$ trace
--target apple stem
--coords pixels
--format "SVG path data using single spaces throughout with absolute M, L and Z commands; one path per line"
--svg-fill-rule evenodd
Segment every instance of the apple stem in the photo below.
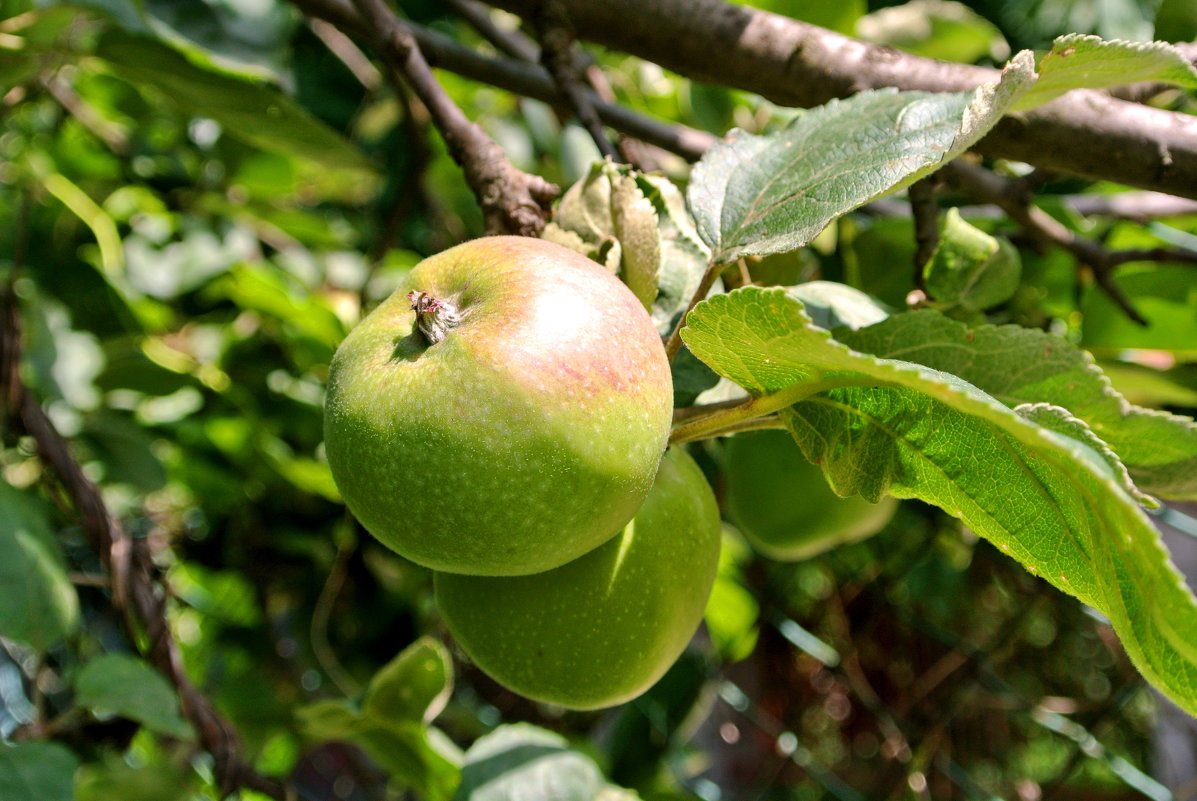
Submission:
M 406 296 L 411 303 L 411 308 L 416 312 L 418 328 L 430 344 L 435 344 L 445 339 L 448 333 L 462 321 L 462 315 L 455 305 L 448 301 L 436 298 L 422 291 L 412 291 Z

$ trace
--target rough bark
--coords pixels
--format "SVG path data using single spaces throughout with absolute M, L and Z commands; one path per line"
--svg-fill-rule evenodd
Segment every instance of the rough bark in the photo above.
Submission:
M 693 79 L 752 91 L 782 105 L 808 107 L 867 89 L 888 86 L 936 91 L 956 91 L 995 79 L 995 69 L 939 62 L 853 39 L 785 17 L 717 0 L 561 0 L 580 38 L 644 58 Z M 975 148 L 982 153 L 1023 161 L 1039 167 L 1197 199 L 1197 118 L 1119 100 L 1101 92 L 1075 91 L 1031 112 L 1008 117 Z M 530 17 L 538 0 L 492 0 L 493 5 Z

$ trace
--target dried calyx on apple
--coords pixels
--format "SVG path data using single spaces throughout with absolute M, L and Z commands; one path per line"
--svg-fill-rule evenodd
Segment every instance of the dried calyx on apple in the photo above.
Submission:
M 435 298 L 425 292 L 414 290 L 404 295 L 411 302 L 411 308 L 416 314 L 417 328 L 429 344 L 435 344 L 443 340 L 451 330 L 462 322 L 462 315 L 454 301 Z

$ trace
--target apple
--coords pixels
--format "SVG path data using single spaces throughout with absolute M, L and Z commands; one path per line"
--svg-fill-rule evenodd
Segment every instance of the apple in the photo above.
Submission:
M 593 709 L 630 701 L 654 684 L 678 657 L 700 623 L 715 576 L 719 555 L 721 525 L 716 501 L 700 469 L 684 451 L 674 447 L 664 457 L 655 484 L 636 516 L 610 542 L 570 563 L 538 575 L 514 577 L 482 577 L 437 573 L 434 580 L 436 600 L 448 629 L 477 666 L 501 684 L 526 697 L 575 709 Z
M 767 430 L 736 435 L 726 440 L 725 453 L 726 506 L 729 517 L 759 552 L 771 558 L 787 561 L 809 558 L 839 545 L 863 539 L 880 531 L 892 517 L 899 502 L 892 497 L 875 504 L 857 496 L 841 498 L 828 485 L 821 469 L 807 460 L 787 431 Z
M 643 305 L 607 269 L 564 247 L 536 239 L 501 236 L 473 240 L 421 261 L 397 291 L 350 331 L 332 359 L 325 410 L 325 446 L 332 475 L 348 507 L 374 536 L 404 557 L 437 570 L 480 575 L 520 575 L 553 569 L 603 544 L 631 519 L 649 491 L 667 440 L 673 409 L 670 370 L 659 335 Z

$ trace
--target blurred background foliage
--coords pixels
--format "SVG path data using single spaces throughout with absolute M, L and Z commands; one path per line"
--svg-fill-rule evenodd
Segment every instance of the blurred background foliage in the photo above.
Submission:
M 190 677 L 240 730 L 250 762 L 265 774 L 289 775 L 301 799 L 377 799 L 387 794 L 439 798 L 436 781 L 412 777 L 313 712 L 313 703 L 357 697 L 381 667 L 425 633 L 446 639 L 431 603 L 431 574 L 377 545 L 345 513 L 323 458 L 321 405 L 330 356 L 346 331 L 422 257 L 483 232 L 476 202 L 419 104 L 387 83 L 352 44 L 278 0 L 99 0 L 69 4 L 1 0 L 0 18 L 0 278 L 12 287 L 24 317 L 22 375 L 130 533 L 149 542 L 170 592 L 169 622 Z M 457 686 L 437 725 L 463 750 L 505 722 L 527 721 L 559 733 L 610 780 L 648 799 L 1081 798 L 1197 798 L 1197 786 L 1168 790 L 1152 739 L 1160 706 L 1100 622 L 934 510 L 909 502 L 880 536 L 795 565 L 760 559 L 731 527 L 707 625 L 682 660 L 645 696 L 621 708 L 581 715 L 536 705 L 504 691 L 456 655 Z M 29 440 L 6 428 L 0 459 L 0 634 L 0 787 L 23 765 L 36 767 L 37 799 L 168 801 L 216 797 L 211 760 L 198 749 L 166 681 L 135 656 L 111 605 L 98 559 Z M 1091 348 L 1130 400 L 1190 414 L 1197 408 L 1197 273 L 1190 267 L 1131 266 L 1116 280 L 1152 325 L 1133 325 L 1062 254 L 1023 247 L 1024 282 L 988 319 L 1046 328 Z M 1044 0 L 884 3 L 759 0 L 752 5 L 932 57 L 989 65 L 1067 32 L 1183 41 L 1197 36 L 1197 7 L 1187 0 Z M 752 265 L 754 280 L 786 284 L 817 278 L 844 281 L 900 308 L 910 290 L 914 237 L 908 212 L 872 207 L 839 220 L 807 250 Z M 441 71 L 445 89 L 502 145 L 517 166 L 565 186 L 584 175 L 598 151 L 581 127 L 551 108 Z M 710 132 L 768 130 L 791 114 L 749 93 L 692 83 L 630 55 L 593 51 L 621 105 Z M 1057 176 L 1040 186 L 1038 201 L 1073 229 L 1118 248 L 1197 244 L 1197 214 L 1140 221 L 1081 216 L 1070 199 L 1121 189 Z M 440 2 L 415 0 L 401 6 L 407 18 L 488 53 L 494 48 Z M 976 226 L 1020 238 L 1015 227 L 987 208 L 963 210 Z M 695 447 L 717 491 L 722 486 L 720 442 Z M 679 183 L 687 174 L 681 157 L 649 149 L 649 160 Z M 1170 92 L 1155 101 L 1191 114 L 1195 98 Z M 1026 165 L 996 164 L 1016 176 Z

